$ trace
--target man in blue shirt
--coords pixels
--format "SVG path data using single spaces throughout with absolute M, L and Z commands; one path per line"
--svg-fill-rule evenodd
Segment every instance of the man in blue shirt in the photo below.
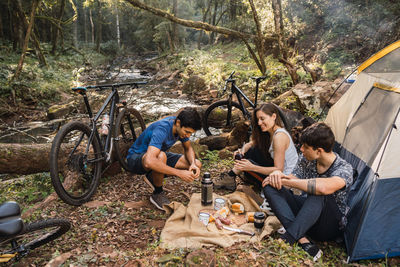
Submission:
M 137 174 L 146 174 L 145 181 L 155 190 L 149 199 L 158 209 L 164 210 L 162 206 L 170 203 L 162 188 L 164 176 L 169 175 L 177 176 L 187 182 L 191 182 L 200 175 L 201 162 L 195 158 L 195 153 L 188 138 L 197 130 L 201 130 L 201 119 L 196 109 L 188 107 L 183 109 L 177 116 L 173 116 L 162 119 L 151 124 L 139 137 L 129 149 L 127 157 L 128 166 L 131 172 Z M 185 151 L 184 155 L 168 152 L 166 152 L 177 140 L 181 141 Z

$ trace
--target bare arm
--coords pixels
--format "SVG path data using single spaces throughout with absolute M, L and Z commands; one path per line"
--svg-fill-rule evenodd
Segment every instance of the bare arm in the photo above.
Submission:
M 183 145 L 185 152 L 185 156 L 190 165 L 189 167 L 189 171 L 193 171 L 196 179 L 200 174 L 200 168 L 196 165 L 194 149 L 193 148 L 190 141 L 187 141 L 181 144 Z
M 273 150 L 274 148 L 274 166 L 270 167 L 259 166 L 254 164 L 247 160 L 235 161 L 235 168 L 241 171 L 252 171 L 260 173 L 266 175 L 268 175 L 274 171 L 277 170 L 283 171 L 284 167 L 285 156 L 285 152 L 289 145 L 290 141 L 288 137 L 285 133 L 277 133 L 274 137 Z
M 343 178 L 336 176 L 324 178 L 300 179 L 292 175 L 285 175 L 279 171 L 275 171 L 268 177 L 263 181 L 263 186 L 270 185 L 280 190 L 282 186 L 286 186 L 292 188 L 296 188 L 305 192 L 309 194 L 318 195 L 330 195 L 346 186 L 345 181 Z

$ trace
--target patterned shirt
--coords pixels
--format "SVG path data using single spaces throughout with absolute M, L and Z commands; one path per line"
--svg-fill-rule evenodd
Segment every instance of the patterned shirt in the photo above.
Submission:
M 317 171 L 317 164 L 316 160 L 312 161 L 308 161 L 301 153 L 299 160 L 296 166 L 293 171 L 293 175 L 301 179 L 322 178 L 326 178 L 336 176 L 342 178 L 345 182 L 345 187 L 333 193 L 333 195 L 341 213 L 343 214 L 342 223 L 344 225 L 346 225 L 346 220 L 345 216 L 350 208 L 347 205 L 347 198 L 349 189 L 353 182 L 353 169 L 351 165 L 335 153 L 336 158 L 330 167 L 324 173 L 320 174 Z

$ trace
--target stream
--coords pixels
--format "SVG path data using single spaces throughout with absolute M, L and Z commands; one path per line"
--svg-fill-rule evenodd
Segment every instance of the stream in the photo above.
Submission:
M 138 81 L 147 81 L 148 83 L 144 85 L 140 85 L 138 89 L 129 90 L 125 95 L 120 94 L 122 99 L 127 99 L 131 106 L 139 110 L 146 123 L 154 121 L 162 117 L 173 113 L 183 107 L 190 106 L 197 107 L 198 105 L 184 95 L 180 95 L 173 86 L 156 80 L 153 75 L 146 71 L 136 67 L 137 60 L 132 56 L 115 59 L 109 66 L 108 64 L 100 78 L 92 75 L 82 76 L 81 84 L 99 84 Z M 80 120 L 88 115 L 86 114 L 73 113 L 66 117 L 49 121 L 37 121 L 20 123 L 16 122 L 11 126 L 0 125 L 0 143 L 51 143 L 56 134 L 57 130 L 65 123 L 72 120 Z M 204 131 L 198 131 L 191 139 L 193 140 L 205 136 Z M 145 61 L 149 61 L 155 58 L 155 54 L 150 57 L 144 58 Z M 108 95 L 109 91 L 105 91 L 103 95 Z

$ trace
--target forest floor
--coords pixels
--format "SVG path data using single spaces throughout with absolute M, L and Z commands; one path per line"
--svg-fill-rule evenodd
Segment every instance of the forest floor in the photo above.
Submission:
M 184 266 L 188 254 L 194 250 L 184 248 L 171 250 L 159 248 L 160 235 L 168 216 L 162 211 L 156 209 L 149 201 L 151 190 L 143 180 L 143 176 L 123 172 L 111 177 L 103 177 L 98 189 L 91 202 L 79 207 L 70 206 L 58 199 L 42 209 L 35 211 L 26 221 L 58 217 L 66 218 L 72 222 L 72 228 L 66 234 L 49 244 L 34 250 L 14 266 L 44 266 L 48 263 L 53 267 L 62 261 L 64 266 Z M 208 249 L 214 253 L 217 266 L 391 266 L 400 265 L 400 259 L 396 258 L 371 261 L 363 261 L 352 264 L 346 264 L 347 255 L 343 244 L 332 242 L 318 243 L 324 253 L 322 258 L 316 263 L 301 249 L 296 246 L 291 247 L 280 241 L 277 232 L 257 243 L 239 243 L 227 248 L 214 246 Z M 41 201 L 53 191 L 48 172 L 26 176 L 22 179 L 11 179 L 7 182 L 0 183 L 0 200 L 16 200 L 26 210 L 36 203 Z M 175 177 L 168 177 L 165 183 L 167 194 L 171 201 L 176 201 L 187 204 L 192 193 L 200 193 L 200 183 L 197 179 L 193 184 L 186 183 Z M 209 151 L 203 162 L 202 173 L 209 170 L 214 178 L 231 167 L 233 162 L 229 160 L 221 160 L 216 152 Z M 44 109 L 26 120 L 44 118 Z M 217 191 L 222 195 L 229 192 Z M 200 69 L 201 65 L 192 64 Z

